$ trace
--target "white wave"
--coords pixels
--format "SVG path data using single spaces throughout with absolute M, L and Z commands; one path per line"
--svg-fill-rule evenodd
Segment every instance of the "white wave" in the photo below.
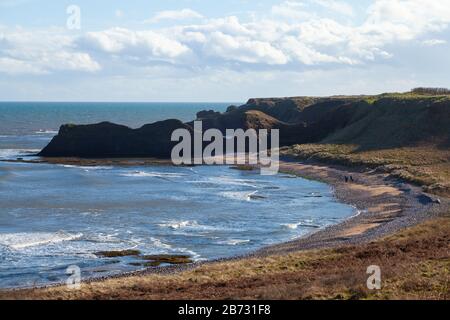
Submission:
M 164 242 L 157 238 L 151 237 L 150 240 L 152 242 L 153 246 L 160 249 L 171 250 L 172 248 L 172 246 Z
M 12 249 L 17 250 L 24 249 L 30 247 L 52 244 L 67 241 L 71 241 L 79 239 L 84 235 L 82 233 L 72 234 L 60 231 L 55 233 L 9 233 L 0 235 L 0 245 L 6 246 Z
M 243 201 L 250 201 L 252 200 L 252 196 L 256 194 L 259 191 L 248 192 L 250 191 L 226 191 L 228 192 L 224 192 L 218 193 L 222 196 L 229 199 Z
M 304 221 L 303 222 L 283 224 L 280 225 L 282 226 L 289 229 L 293 229 L 294 230 L 299 228 L 297 227 L 314 228 L 320 228 L 320 226 L 315 224 L 312 224 L 312 221 L 308 223 L 309 222 Z
M 87 166 L 69 165 L 61 165 L 62 167 L 67 168 L 74 168 L 83 170 L 87 171 L 92 170 L 106 170 L 113 169 L 113 167 L 111 166 Z
M 297 229 L 300 224 L 301 226 L 301 223 L 292 223 L 290 224 L 280 224 L 284 227 L 285 227 L 289 229 Z
M 241 245 L 247 243 L 251 242 L 250 241 L 249 239 L 227 239 L 229 240 L 220 241 L 216 243 L 223 245 L 228 245 L 232 246 Z
M 228 177 L 226 176 L 218 176 L 220 177 L 215 177 L 211 178 L 219 184 L 235 185 L 242 186 L 246 186 L 255 188 L 259 187 L 255 184 L 255 181 L 242 179 Z
M 166 197 L 169 199 L 175 201 L 186 201 L 191 200 L 186 196 L 170 195 Z
M 188 183 L 197 184 L 210 184 L 222 186 L 228 185 L 231 186 L 241 186 L 250 187 L 256 189 L 260 187 L 255 183 L 256 181 L 241 179 L 228 177 L 226 176 L 220 176 L 216 177 L 210 177 L 204 180 L 199 180 L 187 181 Z
M 96 216 L 100 215 L 103 211 L 104 210 L 96 209 L 91 209 L 87 211 L 80 212 L 80 215 L 85 216 Z
M 194 226 L 198 226 L 198 223 L 195 221 L 190 221 L 186 220 L 188 221 L 169 221 L 164 223 L 158 224 L 158 226 L 163 227 L 167 227 L 173 229 L 179 229 L 190 226 L 190 227 Z
M 190 255 L 191 259 L 195 261 L 204 261 L 208 259 L 202 258 L 201 259 L 201 255 L 194 251 L 189 249 L 183 248 L 177 248 L 173 250 L 176 251 L 174 252 Z
M 41 150 L 35 149 L 0 149 L 0 159 L 16 159 L 17 157 L 28 156 L 32 154 L 38 153 Z
M 37 131 L 36 130 L 35 134 L 58 134 L 58 131 L 56 130 L 45 130 L 41 129 Z
M 186 176 L 186 174 L 178 173 L 174 173 L 156 172 L 134 171 L 135 172 L 133 172 L 121 174 L 121 176 L 130 177 L 147 177 L 166 178 L 179 178 L 185 176 Z
M 117 237 L 118 233 L 111 234 L 103 233 L 99 233 L 95 234 L 92 234 L 83 238 L 83 240 L 91 242 L 100 243 L 121 243 L 123 240 Z
M 224 229 L 219 227 L 200 224 L 197 221 L 193 220 L 177 221 L 179 220 L 173 220 L 158 224 L 158 226 L 165 228 L 169 228 L 173 230 L 185 230 L 193 232 L 211 231 L 220 230 L 226 230 Z

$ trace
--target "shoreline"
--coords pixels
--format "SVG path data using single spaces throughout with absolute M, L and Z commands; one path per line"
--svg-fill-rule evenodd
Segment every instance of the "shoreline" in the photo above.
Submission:
M 298 239 L 257 250 L 256 255 L 269 255 L 279 253 L 288 253 L 293 251 L 328 248 L 334 248 L 339 246 L 366 243 L 392 234 L 406 228 L 436 217 L 450 208 L 450 199 L 439 197 L 424 193 L 420 187 L 396 178 L 392 178 L 385 174 L 378 173 L 374 170 L 352 169 L 343 166 L 293 160 L 280 163 L 280 170 L 284 172 L 294 174 L 304 178 L 321 181 L 330 185 L 333 189 L 333 193 L 339 201 L 354 206 L 359 213 L 340 222 Z M 353 176 L 354 182 L 345 183 L 345 176 Z M 437 198 L 441 203 L 437 203 Z
M 315 249 L 327 249 L 350 245 L 357 245 L 379 239 L 438 216 L 450 208 L 450 201 L 446 198 L 439 198 L 442 203 L 438 204 L 434 201 L 436 196 L 425 194 L 420 187 L 392 178 L 387 178 L 388 174 L 382 174 L 372 171 L 352 169 L 341 166 L 333 166 L 328 164 L 310 163 L 293 159 L 284 159 L 280 164 L 280 172 L 326 183 L 332 187 L 334 196 L 340 201 L 355 207 L 358 213 L 338 223 L 307 234 L 297 239 L 265 247 L 244 255 L 205 261 L 184 265 L 166 266 L 122 273 L 104 277 L 96 277 L 83 280 L 82 284 L 92 284 L 106 281 L 112 279 L 125 279 L 131 277 L 142 277 L 153 274 L 173 274 L 197 268 L 204 265 L 214 265 L 222 262 L 244 260 L 248 259 L 287 254 L 300 251 Z M 98 165 L 100 160 L 103 164 L 113 162 L 121 165 L 125 161 L 130 165 L 142 164 L 147 165 L 166 165 L 167 161 L 154 161 L 154 159 L 137 159 L 131 164 L 125 159 L 110 159 L 106 160 L 92 159 L 67 159 L 72 165 L 76 162 L 86 165 Z M 0 289 L 0 294 L 17 293 L 63 287 L 62 282 L 43 286 Z M 353 183 L 345 183 L 344 176 L 351 176 L 355 179 Z M 50 163 L 61 164 L 63 159 L 59 159 L 55 162 L 38 161 L 37 163 Z M 26 162 L 18 160 L 16 162 Z

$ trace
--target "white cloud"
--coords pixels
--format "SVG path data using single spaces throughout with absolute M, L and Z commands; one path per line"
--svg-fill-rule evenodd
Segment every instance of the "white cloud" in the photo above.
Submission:
M 286 1 L 279 4 L 272 6 L 271 11 L 272 14 L 279 17 L 291 19 L 302 20 L 307 19 L 311 17 L 311 13 L 307 11 L 307 7 L 305 3 L 296 1 Z
M 44 74 L 49 73 L 44 70 L 28 62 L 11 58 L 5 57 L 0 57 L 0 73 L 4 73 L 12 75 L 27 74 L 31 74 L 35 75 L 40 74 Z
M 86 46 L 98 49 L 107 53 L 116 54 L 123 53 L 142 57 L 166 59 L 173 59 L 189 53 L 190 49 L 181 43 L 162 34 L 154 31 L 134 31 L 122 28 L 114 28 L 103 31 L 95 32 L 88 32 L 80 41 L 81 46 Z
M 376 0 L 372 6 L 368 9 L 368 17 L 364 27 L 369 31 L 376 32 L 382 32 L 386 33 L 390 30 L 394 37 L 403 40 L 408 40 L 426 32 L 437 32 L 445 29 L 450 21 L 450 0 Z
M 46 73 L 61 70 L 92 72 L 106 68 L 109 61 L 137 65 L 141 63 L 145 67 L 162 62 L 181 68 L 201 70 L 220 67 L 273 70 L 278 71 L 282 68 L 298 68 L 302 66 L 316 67 L 371 64 L 393 58 L 395 45 L 400 42 L 430 46 L 444 44 L 445 40 L 434 39 L 447 29 L 450 19 L 450 0 L 375 0 L 359 23 L 349 23 L 334 19 L 326 13 L 322 16 L 310 8 L 319 6 L 347 16 L 354 13 L 353 8 L 343 1 L 315 0 L 294 1 L 290 0 L 273 6 L 270 13 L 251 20 L 229 16 L 192 22 L 188 25 L 172 21 L 172 25 L 166 27 L 146 26 L 143 31 L 116 27 L 98 31 L 74 34 L 51 30 L 37 32 L 20 29 L 9 30 L 0 28 L 0 55 L 2 65 L 0 72 L 6 72 L 6 66 L 11 66 L 11 73 Z M 190 9 L 184 9 L 179 11 L 161 11 L 153 17 L 153 21 L 201 18 L 200 14 Z
M 54 54 L 48 61 L 47 69 L 52 70 L 58 70 L 81 71 L 92 72 L 99 71 L 101 68 L 100 64 L 95 61 L 91 58 L 89 54 L 81 52 L 74 52 L 62 51 Z
M 63 33 L 63 31 L 54 29 L 48 30 L 26 30 L 18 28 L 11 30 L 5 30 L 3 27 L 0 31 L 0 38 L 3 45 L 0 46 L 0 72 L 11 74 L 46 74 L 58 71 L 69 71 L 92 72 L 99 71 L 101 68 L 100 64 L 91 57 L 88 53 L 76 50 L 74 46 L 73 38 Z
M 288 59 L 282 51 L 272 46 L 270 43 L 251 39 L 244 37 L 235 37 L 217 31 L 210 34 L 206 43 L 205 48 L 206 53 L 209 55 L 222 58 L 226 60 L 243 62 L 248 63 L 259 63 L 271 65 L 282 65 L 287 63 Z
M 347 16 L 354 16 L 354 10 L 352 6 L 346 2 L 342 1 L 334 0 L 289 0 L 273 6 L 272 5 L 271 12 L 273 15 L 281 17 L 290 19 L 303 20 L 312 18 L 317 16 L 314 6 L 322 8 L 330 12 L 339 14 Z
M 354 15 L 354 11 L 352 6 L 346 2 L 333 0 L 313 0 L 313 2 L 329 10 L 345 15 L 349 16 L 353 16 Z
M 443 45 L 447 43 L 447 41 L 446 40 L 438 39 L 430 39 L 422 42 L 423 45 L 426 46 L 432 47 L 433 46 Z
M 144 22 L 151 23 L 155 23 L 159 22 L 163 20 L 175 20 L 194 19 L 198 19 L 203 18 L 203 15 L 191 9 L 185 8 L 186 9 L 178 10 L 170 10 L 157 12 L 153 17 L 148 20 Z
M 308 65 L 315 65 L 323 63 L 357 64 L 358 62 L 349 58 L 343 57 L 337 57 L 322 53 L 306 45 L 297 38 L 290 36 L 285 38 L 282 44 L 282 47 L 287 54 L 291 57 L 291 60 L 297 61 L 303 64 Z
M 438 2 L 425 6 L 425 0 L 376 0 L 368 9 L 365 21 L 358 25 L 343 24 L 328 17 L 321 17 L 308 10 L 308 4 L 315 3 L 328 9 L 347 15 L 353 14 L 353 8 L 343 1 L 309 0 L 305 2 L 287 1 L 272 7 L 272 15 L 263 17 L 255 21 L 243 22 L 235 16 L 203 20 L 200 24 L 183 25 L 151 30 L 136 31 L 120 28 L 114 28 L 98 32 L 87 33 L 83 38 L 84 45 L 114 55 L 127 59 L 131 56 L 141 60 L 161 60 L 179 64 L 187 63 L 187 67 L 221 66 L 224 61 L 250 65 L 256 64 L 271 67 L 291 64 L 313 66 L 319 66 L 328 64 L 343 65 L 357 65 L 389 59 L 395 56 L 385 48 L 397 42 L 412 40 L 429 32 L 442 30 L 450 19 L 447 9 Z M 182 10 L 177 12 L 167 11 L 156 16 L 162 18 L 191 16 Z M 290 18 L 280 20 L 281 16 Z M 445 3 L 450 0 L 440 0 Z
M 116 17 L 118 18 L 122 18 L 124 14 L 122 10 L 118 9 L 116 9 L 115 14 Z

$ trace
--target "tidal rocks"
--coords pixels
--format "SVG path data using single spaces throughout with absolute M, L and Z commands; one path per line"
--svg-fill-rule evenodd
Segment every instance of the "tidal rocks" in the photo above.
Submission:
M 191 263 L 193 262 L 190 256 L 186 255 L 145 255 L 140 257 L 143 258 L 141 259 L 149 261 L 145 264 L 159 264 L 186 264 Z
M 264 196 L 254 194 L 250 194 L 252 195 L 249 195 L 249 198 L 252 200 L 259 200 L 266 199 L 266 197 Z
M 95 253 L 95 255 L 108 258 L 119 257 L 134 256 L 138 256 L 142 253 L 138 250 L 123 250 L 119 251 L 102 251 Z
M 135 266 L 156 267 L 163 264 L 174 265 L 194 263 L 189 255 L 173 255 L 169 254 L 151 255 L 142 255 L 139 250 L 128 249 L 130 250 L 110 251 L 104 251 L 96 252 L 95 255 L 100 257 L 107 258 L 122 258 L 127 257 L 137 259 L 137 261 L 132 261 L 127 264 Z
M 246 171 L 252 171 L 256 168 L 254 166 L 250 165 L 237 165 L 236 166 L 232 166 L 229 168 L 233 170 Z
M 178 255 L 163 254 L 159 255 L 143 255 L 138 258 L 145 261 L 135 261 L 128 264 L 133 266 L 156 267 L 166 264 L 167 265 L 176 265 L 193 263 L 193 261 L 189 255 Z

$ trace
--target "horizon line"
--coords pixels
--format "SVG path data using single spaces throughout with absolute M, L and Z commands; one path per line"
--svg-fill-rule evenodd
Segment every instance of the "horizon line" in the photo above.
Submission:
M 225 104 L 230 103 L 232 104 L 237 103 L 246 103 L 241 101 L 237 102 L 238 101 L 93 101 L 86 100 L 82 101 L 72 101 L 68 100 L 64 101 L 62 100 L 58 101 L 34 100 L 0 100 L 0 103 L 118 103 L 116 104 L 125 103 L 141 103 L 139 104 L 148 103 L 162 103 L 160 104 L 167 103 L 198 103 L 202 104 L 213 103 L 221 103 Z

